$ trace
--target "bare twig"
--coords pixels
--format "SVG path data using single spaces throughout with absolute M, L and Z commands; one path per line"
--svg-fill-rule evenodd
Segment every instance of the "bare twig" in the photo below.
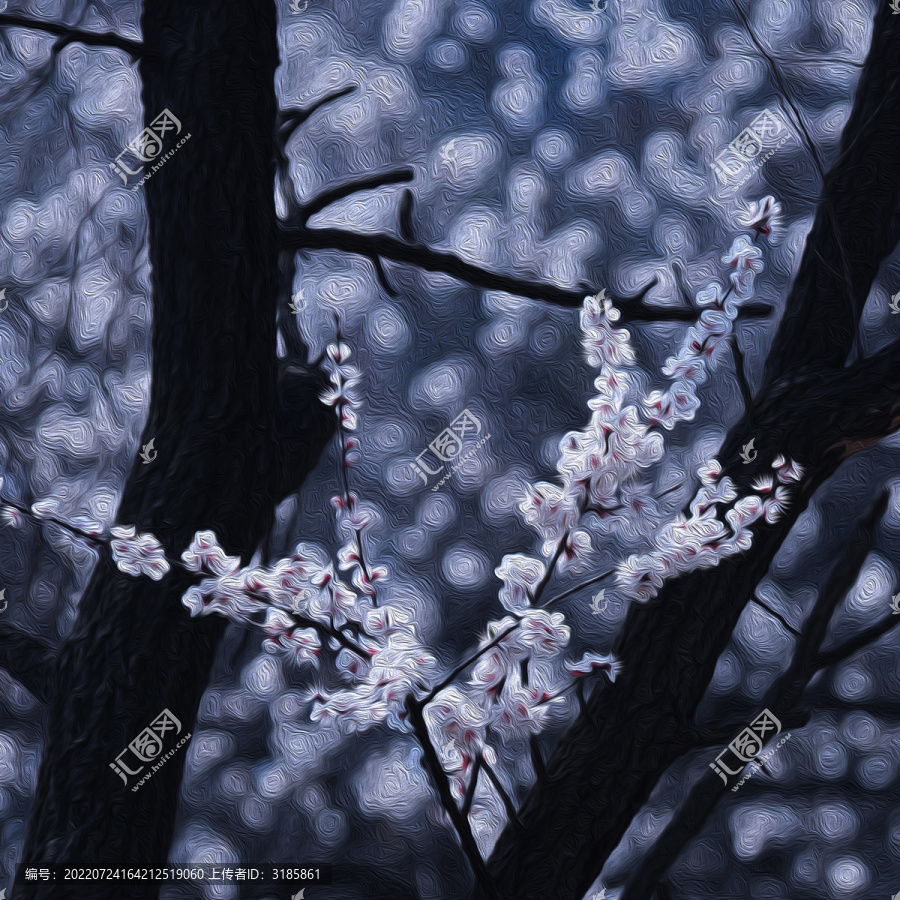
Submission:
M 414 202 L 414 196 L 411 190 L 405 189 L 402 195 L 398 212 L 398 232 L 402 240 L 410 244 L 415 244 L 415 239 L 412 223 L 412 213 Z
M 435 696 L 443 690 L 451 683 L 470 665 L 476 661 L 487 651 L 497 645 L 507 636 L 520 626 L 518 620 L 516 623 L 497 635 L 493 640 L 478 650 L 466 660 L 456 667 L 450 675 L 431 690 L 421 702 L 422 707 L 426 705 L 433 700 Z
M 582 582 L 577 585 L 558 595 L 546 603 L 542 608 L 548 608 L 577 592 L 587 587 L 602 581 L 613 575 L 616 570 L 610 570 L 599 575 Z
M 463 816 L 468 817 L 472 804 L 483 759 L 482 755 L 479 754 L 474 764 L 470 778 L 470 782 L 466 792 L 461 812 Z
M 873 643 L 900 623 L 900 617 L 895 617 L 893 614 L 875 625 L 865 630 L 832 650 L 821 652 L 816 656 L 813 665 L 816 671 L 841 663 L 869 645 Z
M 746 376 L 744 356 L 739 344 L 736 332 L 733 332 L 729 337 L 729 342 L 732 352 L 735 369 L 735 374 L 744 403 L 745 411 L 748 411 L 753 408 L 753 396 Z
M 301 108 L 289 108 L 279 113 L 276 120 L 276 132 L 282 147 L 286 144 L 291 132 L 308 120 L 318 109 L 357 90 L 357 85 L 349 85 L 320 99 L 313 102 L 309 107 Z
M 796 636 L 800 638 L 800 633 L 795 629 L 776 611 L 761 600 L 755 595 L 755 594 L 749 599 L 753 602 L 765 609 L 785 627 L 789 631 Z
M 350 181 L 324 192 L 320 195 L 304 205 L 300 206 L 294 219 L 295 224 L 303 225 L 312 217 L 330 205 L 355 193 L 362 191 L 390 185 L 411 182 L 415 176 L 414 170 L 404 168 L 396 171 L 379 173 Z
M 381 260 L 378 256 L 372 256 L 371 261 L 373 264 L 377 278 L 383 289 L 388 296 L 397 297 L 397 290 L 393 287 L 388 279 Z
M 547 772 L 538 743 L 536 735 L 531 735 L 529 741 L 531 758 L 536 778 L 541 779 L 546 778 Z
M 679 263 L 676 261 L 673 265 L 673 270 L 675 274 L 676 284 L 684 300 L 689 307 L 693 307 L 693 299 L 690 294 L 684 275 L 684 273 Z
M 92 33 L 82 31 L 54 23 L 35 20 L 21 16 L 0 14 L 0 26 L 20 27 L 33 30 L 43 31 L 62 38 L 62 42 L 57 42 L 54 49 L 57 52 L 69 43 L 79 42 L 89 46 L 112 48 L 121 50 L 136 59 L 140 58 L 143 53 L 143 44 L 113 33 Z
M 514 804 L 491 766 L 486 759 L 482 759 L 482 765 L 485 771 L 492 782 L 505 807 L 509 819 L 521 828 L 522 824 L 519 818 Z

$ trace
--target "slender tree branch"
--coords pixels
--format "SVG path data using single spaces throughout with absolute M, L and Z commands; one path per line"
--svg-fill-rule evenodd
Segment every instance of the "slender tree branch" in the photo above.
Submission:
M 444 808 L 456 829 L 464 851 L 473 869 L 476 878 L 482 890 L 492 900 L 501 900 L 488 872 L 468 822 L 454 801 L 448 781 L 434 747 L 431 742 L 423 714 L 423 704 L 416 701 L 413 695 L 408 695 L 406 705 L 414 732 L 423 750 L 424 759 Z
M 397 297 L 397 290 L 391 285 L 379 256 L 375 255 L 370 258 L 376 273 L 377 278 L 383 289 L 388 296 L 393 297 Z
M 482 765 L 485 771 L 492 782 L 505 807 L 509 819 L 520 827 L 522 827 L 514 804 L 491 766 L 487 760 L 482 758 Z
M 55 679 L 55 660 L 58 653 L 47 642 L 28 635 L 16 627 L 6 623 L 0 623 L 0 666 L 19 682 L 42 703 L 47 704 L 52 696 Z
M 62 37 L 62 42 L 57 42 L 55 49 L 57 51 L 69 43 L 77 42 L 90 46 L 120 49 L 135 59 L 141 58 L 143 52 L 143 44 L 113 33 L 95 33 L 85 32 L 65 26 L 54 23 L 31 19 L 24 16 L 0 14 L 0 27 L 5 25 L 41 31 Z
M 414 203 L 414 196 L 411 190 L 405 189 L 402 194 L 398 212 L 398 233 L 401 239 L 409 244 L 416 244 L 412 222 L 412 214 Z
M 286 144 L 291 132 L 308 120 L 318 109 L 357 90 L 357 85 L 349 85 L 313 102 L 310 106 L 303 108 L 289 108 L 280 112 L 276 119 L 276 132 L 282 147 Z
M 578 584 L 548 601 L 542 608 L 546 609 L 579 591 L 587 587 L 602 581 L 613 575 L 616 570 L 610 570 L 597 576 L 591 578 Z
M 537 739 L 536 735 L 531 735 L 529 739 L 530 754 L 536 778 L 541 779 L 546 777 L 546 769 Z
M 676 260 L 673 265 L 673 272 L 674 270 L 676 284 L 684 300 L 688 307 L 693 307 L 694 301 L 690 294 L 685 278 L 685 274 L 679 263 Z
M 461 811 L 463 816 L 467 818 L 470 812 L 477 784 L 478 778 L 482 766 L 483 756 L 479 754 L 473 766 L 469 784 L 466 793 Z
M 404 168 L 393 172 L 378 173 L 353 180 L 324 192 L 309 202 L 299 207 L 295 217 L 291 218 L 294 225 L 305 225 L 308 220 L 328 206 L 357 192 L 395 184 L 408 183 L 414 179 L 415 175 L 413 170 Z
M 865 630 L 832 650 L 820 652 L 816 657 L 813 664 L 816 671 L 827 668 L 845 661 L 856 653 L 873 643 L 900 623 L 900 618 L 893 614 L 877 624 Z
M 753 408 L 753 396 L 746 375 L 744 356 L 739 344 L 736 332 L 732 333 L 729 338 L 729 342 L 732 352 L 734 362 L 736 378 L 740 389 L 744 404 L 745 411 Z
M 433 700 L 435 696 L 443 690 L 450 684 L 470 665 L 476 661 L 487 651 L 497 645 L 507 636 L 520 626 L 518 621 L 516 623 L 497 635 L 493 640 L 483 647 L 478 650 L 466 660 L 456 667 L 450 675 L 431 690 L 420 703 L 423 707 Z
M 789 631 L 796 636 L 800 638 L 800 633 L 795 629 L 776 611 L 761 600 L 755 595 L 755 594 L 749 599 L 753 602 L 765 609 L 785 627 Z
M 810 136 L 799 110 L 793 100 L 787 84 L 781 74 L 772 56 L 758 39 L 747 16 L 736 0 L 731 0 L 733 5 L 742 21 L 749 36 L 759 52 L 767 61 L 784 99 L 790 107 L 798 125 L 801 129 L 805 138 L 816 167 L 823 182 L 825 177 L 824 165 Z

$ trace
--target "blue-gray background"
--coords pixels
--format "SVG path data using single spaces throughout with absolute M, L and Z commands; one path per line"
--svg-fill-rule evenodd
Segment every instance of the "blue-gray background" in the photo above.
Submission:
M 345 179 L 402 164 L 416 170 L 414 224 L 418 239 L 493 269 L 573 287 L 583 282 L 615 295 L 632 293 L 657 276 L 652 302 L 681 304 L 672 273 L 677 260 L 695 291 L 721 272 L 720 258 L 738 229 L 732 205 L 714 202 L 711 160 L 766 106 L 783 117 L 795 134 L 738 193 L 748 200 L 772 193 L 786 206 L 785 240 L 767 256 L 757 295 L 777 308 L 772 318 L 738 326 L 751 384 L 756 382 L 814 212 L 821 177 L 769 69 L 728 2 L 611 0 L 601 13 L 567 0 L 358 2 L 315 0 L 298 16 L 281 2 L 279 101 L 297 107 L 351 82 L 361 89 L 317 113 L 288 143 L 294 188 L 302 201 Z M 486 620 L 501 616 L 493 570 L 505 552 L 534 552 L 537 543 L 513 510 L 517 482 L 552 475 L 559 436 L 587 421 L 592 374 L 580 354 L 576 313 L 387 263 L 398 298 L 383 293 L 367 260 L 334 251 L 298 256 L 299 327 L 316 356 L 332 337 L 335 309 L 363 374 L 362 459 L 352 484 L 385 513 L 369 555 L 392 570 L 394 596 L 409 598 L 429 645 L 447 666 L 474 644 Z M 72 44 L 50 63 L 51 36 L 6 26 L 0 30 L 0 279 L 11 305 L 0 317 L 0 465 L 6 495 L 28 502 L 52 497 L 63 515 L 111 522 L 126 469 L 137 451 L 148 402 L 150 305 L 144 198 L 122 187 L 108 165 L 142 128 L 139 78 L 121 53 Z M 360 900 L 398 872 L 423 900 L 463 897 L 470 877 L 410 740 L 383 727 L 350 738 L 309 723 L 302 695 L 312 676 L 264 653 L 230 670 L 239 632 L 229 636 L 190 743 L 173 861 L 270 860 L 292 865 L 329 860 L 353 883 L 338 890 L 310 889 L 308 895 Z M 672 872 L 673 898 L 875 898 L 900 890 L 897 637 L 892 634 L 814 684 L 818 713 L 739 794 L 730 794 Z M 887 616 L 898 579 L 895 439 L 861 453 L 836 476 L 798 523 L 759 593 L 795 625 L 801 624 L 863 498 L 887 482 L 894 492 L 877 544 L 831 632 L 838 640 Z M 755 31 L 771 52 L 826 164 L 833 161 L 871 35 L 873 4 L 842 0 L 765 0 L 746 6 Z M 0 587 L 6 588 L 7 620 L 57 643 L 69 630 L 94 557 L 54 529 L 0 527 Z M 8 884 L 20 853 L 41 750 L 37 704 L 0 670 L 0 885 Z M 794 639 L 760 607 L 749 605 L 722 660 L 701 715 L 710 723 L 757 699 L 790 658 Z M 730 363 L 704 387 L 702 413 L 670 438 L 672 451 L 654 476 L 661 488 L 686 482 L 667 502 L 680 509 L 695 465 L 712 456 L 741 403 Z M 299 493 L 280 506 L 272 548 L 279 553 L 302 538 L 339 546 L 328 499 L 338 488 L 333 447 Z M 413 476 L 408 463 L 466 406 L 483 421 L 493 437 L 435 494 Z M 596 886 L 640 863 L 677 802 L 714 753 L 702 752 L 674 768 L 638 817 Z M 138 3 L 14 2 L 8 11 L 138 38 Z M 345 200 L 313 220 L 361 231 L 395 231 L 399 188 Z M 565 604 L 575 650 L 608 650 L 626 610 L 613 590 L 607 616 L 591 616 L 587 590 Z M 864 314 L 859 351 L 867 354 L 900 336 L 886 303 L 900 283 L 896 266 L 882 273 Z M 685 326 L 635 328 L 639 356 L 653 383 Z M 502 822 L 496 797 L 480 792 L 472 822 L 487 853 Z M 598 572 L 630 549 L 606 541 L 595 557 Z M 508 757 L 499 766 L 509 780 L 528 776 L 528 764 Z M 203 896 L 237 898 L 236 888 L 218 888 Z M 197 895 L 167 888 L 166 898 Z

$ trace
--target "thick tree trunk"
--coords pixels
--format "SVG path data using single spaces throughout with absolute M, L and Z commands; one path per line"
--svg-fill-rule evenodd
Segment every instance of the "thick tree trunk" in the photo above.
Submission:
M 228 552 L 247 558 L 268 529 L 275 502 L 313 466 L 329 433 L 312 404 L 292 418 L 279 402 L 275 328 L 277 263 L 273 136 L 275 123 L 276 11 L 272 0 L 157 0 L 145 4 L 143 16 L 144 53 L 140 65 L 146 123 L 167 108 L 182 124 L 181 135 L 166 137 L 165 153 L 188 133 L 192 136 L 146 183 L 153 293 L 152 398 L 143 441 L 154 439 L 158 456 L 151 464 L 135 461 L 125 489 L 117 520 L 158 536 L 171 556 L 177 558 L 198 529 L 213 529 Z M 182 722 L 182 735 L 191 732 L 225 622 L 216 618 L 191 619 L 179 601 L 186 584 L 184 573 L 172 572 L 161 583 L 123 575 L 106 559 L 98 567 L 81 602 L 77 622 L 60 655 L 41 768 L 24 853 L 26 864 L 71 862 L 79 865 L 146 866 L 165 864 L 173 832 L 179 788 L 189 743 L 178 752 L 135 793 L 109 765 L 166 708 Z M 19 882 L 14 898 L 152 898 L 160 888 L 151 884 L 50 885 Z
M 842 143 L 842 152 L 824 184 L 823 197 L 768 365 L 766 383 L 749 414 L 731 430 L 720 456 L 743 494 L 752 478 L 766 470 L 777 452 L 804 464 L 808 473 L 788 515 L 776 525 L 756 527 L 753 548 L 743 556 L 668 583 L 650 604 L 632 606 L 615 651 L 625 666 L 617 682 L 595 690 L 582 714 L 559 744 L 548 765 L 548 777 L 534 784 L 519 813 L 524 829 L 508 825 L 495 847 L 489 867 L 503 897 L 518 900 L 581 900 L 667 767 L 689 747 L 696 711 L 741 612 L 812 494 L 837 468 L 844 457 L 899 427 L 896 347 L 847 369 L 841 368 L 851 351 L 862 308 L 880 264 L 898 241 L 900 186 L 900 60 L 895 51 L 900 25 L 886 6 L 877 13 L 872 47 Z M 737 450 L 752 437 L 760 453 L 754 465 L 740 465 Z

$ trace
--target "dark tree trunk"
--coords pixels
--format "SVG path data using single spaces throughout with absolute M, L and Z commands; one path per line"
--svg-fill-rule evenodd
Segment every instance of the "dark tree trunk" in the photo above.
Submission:
M 277 225 L 274 205 L 276 10 L 271 0 L 155 0 L 143 6 L 144 51 L 140 66 L 146 123 L 167 108 L 182 124 L 181 136 L 168 135 L 164 153 L 188 132 L 192 136 L 146 184 L 153 294 L 152 397 L 143 442 L 154 439 L 158 457 L 148 465 L 136 460 L 126 485 L 117 520 L 158 536 L 171 558 L 178 558 L 198 529 L 213 529 L 227 551 L 247 559 L 269 528 L 275 502 L 289 489 L 298 486 L 319 455 L 329 431 L 314 402 L 292 413 L 281 403 L 276 342 Z M 99 565 L 80 604 L 77 621 L 60 654 L 40 772 L 23 858 L 27 864 L 72 862 L 80 865 L 147 866 L 165 864 L 173 830 L 187 744 L 135 793 L 125 785 L 109 764 L 166 707 L 182 722 L 182 735 L 191 732 L 225 622 L 217 618 L 191 619 L 179 601 L 187 582 L 177 570 L 158 583 L 122 574 L 105 558 Z M 48 885 L 19 882 L 14 898 L 153 898 L 160 888 L 151 884 Z
M 581 900 L 669 764 L 690 748 L 695 713 L 742 610 L 814 491 L 835 471 L 844 457 L 898 428 L 898 348 L 894 346 L 849 368 L 842 368 L 852 348 L 861 311 L 879 267 L 900 237 L 900 89 L 900 60 L 895 51 L 900 25 L 885 5 L 875 17 L 873 44 L 845 132 L 840 156 L 825 182 L 822 201 L 768 364 L 765 383 L 751 411 L 731 430 L 720 456 L 743 494 L 752 478 L 767 470 L 777 452 L 803 463 L 808 473 L 788 515 L 775 526 L 754 527 L 754 544 L 749 553 L 708 570 L 670 581 L 650 604 L 632 606 L 615 650 L 625 667 L 617 682 L 594 691 L 583 713 L 560 742 L 547 767 L 549 776 L 533 785 L 519 815 L 525 828 L 506 826 L 488 865 L 502 896 L 513 900 Z M 740 465 L 737 450 L 753 437 L 760 452 L 754 465 Z

